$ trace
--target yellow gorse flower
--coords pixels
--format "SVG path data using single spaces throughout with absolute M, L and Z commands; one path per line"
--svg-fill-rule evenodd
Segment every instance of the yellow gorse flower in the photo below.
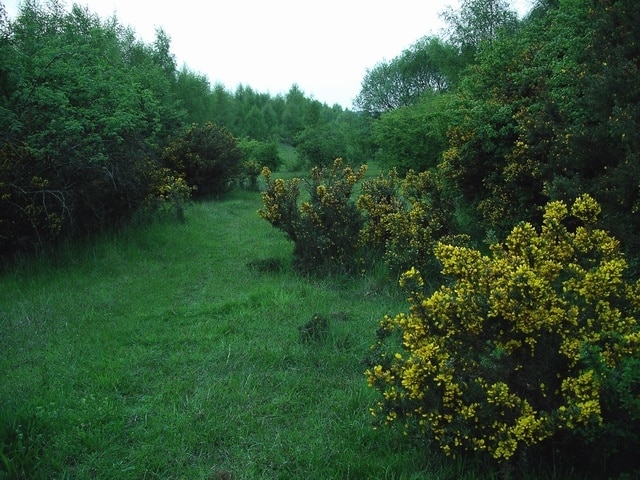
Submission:
M 614 238 L 594 226 L 600 209 L 593 198 L 583 194 L 569 209 L 563 202 L 551 202 L 546 206 L 541 229 L 526 223 L 515 226 L 505 241 L 491 246 L 491 255 L 485 255 L 474 249 L 442 243 L 435 245 L 434 252 L 451 281 L 428 296 L 421 293 L 422 278 L 416 268 L 411 268 L 400 277 L 400 283 L 411 290 L 408 313 L 385 317 L 380 328 L 389 335 L 397 329 L 401 332 L 403 353 L 395 355 L 380 354 L 385 361 L 373 368 L 369 384 L 386 392 L 376 411 L 389 423 L 401 421 L 400 416 L 383 414 L 388 411 L 406 411 L 403 421 L 432 436 L 446 454 L 453 454 L 460 449 L 485 451 L 499 461 L 507 461 L 520 449 L 543 441 L 559 430 L 601 424 L 603 420 L 601 399 L 603 378 L 599 371 L 616 368 L 627 355 L 637 355 L 640 344 L 640 329 L 637 320 L 640 313 L 640 284 L 627 282 L 624 273 L 627 266 Z M 564 224 L 570 213 L 584 224 L 571 232 Z M 379 352 L 385 345 L 380 342 L 373 349 Z

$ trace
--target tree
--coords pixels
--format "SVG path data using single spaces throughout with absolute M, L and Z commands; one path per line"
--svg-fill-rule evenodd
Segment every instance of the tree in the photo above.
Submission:
M 198 123 L 202 124 L 212 120 L 213 112 L 213 101 L 211 89 L 208 79 L 204 76 L 191 71 L 185 66 L 177 73 L 174 90 L 178 103 L 185 111 L 185 120 L 189 123 Z
M 368 70 L 362 82 L 361 90 L 354 101 L 354 106 L 367 113 L 376 115 L 403 106 L 415 104 L 423 94 L 446 91 L 456 84 L 464 65 L 455 47 L 434 37 L 424 37 L 390 61 L 379 62 L 373 69 Z
M 302 158 L 308 165 L 321 167 L 331 165 L 336 158 L 342 158 L 349 163 L 352 160 L 347 157 L 347 147 L 345 138 L 342 131 L 337 123 L 333 122 L 325 124 L 307 127 L 296 136 L 295 140 L 296 148 Z
M 448 38 L 450 42 L 459 48 L 463 55 L 474 55 L 483 43 L 494 41 L 502 30 L 513 30 L 518 24 L 516 13 L 509 9 L 509 4 L 507 0 L 462 0 L 459 10 L 456 11 L 450 6 L 440 14 L 448 26 Z
M 220 83 L 216 83 L 213 88 L 212 92 L 211 121 L 214 123 L 225 126 L 227 128 L 232 128 L 235 122 L 235 118 L 238 113 L 238 108 L 232 94 Z
M 422 171 L 436 166 L 439 162 L 443 152 L 448 147 L 447 133 L 452 121 L 451 109 L 452 95 L 443 93 L 425 93 L 415 105 L 396 108 L 381 115 L 378 121 L 373 124 L 372 135 L 377 148 L 376 157 L 381 163 L 390 168 L 396 168 L 399 173 L 404 174 L 409 170 Z

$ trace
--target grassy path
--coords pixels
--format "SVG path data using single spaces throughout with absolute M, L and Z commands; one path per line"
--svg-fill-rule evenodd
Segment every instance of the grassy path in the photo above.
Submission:
M 417 478 L 424 465 L 414 465 L 419 455 L 393 432 L 372 431 L 367 408 L 375 398 L 365 385 L 362 364 L 381 316 L 404 307 L 373 279 L 315 281 L 294 276 L 289 267 L 291 247 L 279 232 L 258 218 L 259 195 L 242 193 L 222 202 L 197 204 L 187 211 L 186 224 L 156 224 L 106 239 L 73 254 L 67 252 L 56 267 L 40 262 L 0 276 L 0 440 L 2 447 L 0 474 L 8 478 L 191 479 L 223 478 L 226 471 L 236 479 L 284 478 Z M 330 320 L 322 335 L 301 338 L 300 328 L 317 313 Z

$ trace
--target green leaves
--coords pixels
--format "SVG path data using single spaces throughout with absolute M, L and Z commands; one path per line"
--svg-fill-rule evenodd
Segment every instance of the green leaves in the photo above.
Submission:
M 9 223 L 16 233 L 2 245 L 2 250 L 17 251 L 43 247 L 64 235 L 83 235 L 126 220 L 144 201 L 152 187 L 149 181 L 154 164 L 148 160 L 164 137 L 176 128 L 173 97 L 169 90 L 171 72 L 156 62 L 156 56 L 166 52 L 138 43 L 130 32 L 113 20 L 105 23 L 85 9 L 75 5 L 68 13 L 55 1 L 45 7 L 33 2 L 24 5 L 15 21 L 8 25 L 10 41 L 0 44 L 2 68 L 5 73 L 0 100 L 2 112 L 0 141 L 4 146 L 0 180 L 11 193 L 0 199 L 3 222 Z
M 400 55 L 388 62 L 384 61 L 379 63 L 372 69 L 368 71 L 362 82 L 362 89 L 353 103 L 356 107 L 370 114 L 375 115 L 404 106 L 413 105 L 426 93 L 445 91 L 455 85 L 461 71 L 465 65 L 454 46 L 435 37 L 423 37 Z

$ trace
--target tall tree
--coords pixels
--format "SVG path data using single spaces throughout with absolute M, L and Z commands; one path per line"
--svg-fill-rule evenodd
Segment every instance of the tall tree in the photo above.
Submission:
M 435 37 L 424 37 L 390 61 L 383 61 L 367 72 L 362 82 L 361 90 L 354 101 L 354 106 L 360 110 L 375 115 L 403 106 L 415 104 L 424 93 L 431 92 L 440 92 L 445 91 L 456 84 L 465 65 L 456 48 L 452 44 L 448 44 Z
M 516 12 L 510 9 L 508 0 L 462 0 L 459 11 L 449 7 L 442 12 L 441 16 L 447 24 L 448 36 L 449 40 L 460 49 L 464 55 L 474 55 L 483 42 L 490 42 L 496 38 L 501 30 L 515 28 L 518 22 Z
M 191 71 L 185 65 L 177 74 L 174 89 L 179 104 L 185 111 L 185 118 L 188 123 L 198 123 L 203 124 L 212 120 L 213 112 L 213 97 L 208 79 L 204 76 Z

